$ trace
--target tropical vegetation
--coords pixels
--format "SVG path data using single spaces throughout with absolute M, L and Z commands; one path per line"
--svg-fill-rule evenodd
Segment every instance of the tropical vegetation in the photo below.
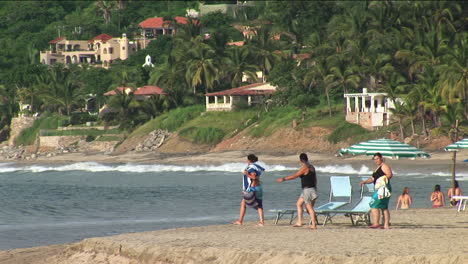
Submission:
M 312 109 L 325 109 L 321 119 L 333 116 L 342 109 L 343 93 L 359 92 L 364 86 L 371 92 L 386 92 L 392 98 L 402 98 L 404 103 L 393 109 L 401 135 L 428 134 L 431 130 L 446 133 L 457 119 L 463 125 L 468 126 L 468 34 L 466 30 L 466 8 L 463 1 L 248 1 L 244 5 L 242 0 L 233 13 L 216 12 L 204 14 L 198 19 L 190 19 L 188 25 L 179 25 L 179 32 L 173 37 L 163 36 L 151 42 L 149 46 L 126 60 L 113 62 L 111 69 L 60 64 L 49 67 L 38 63 L 39 51 L 47 48 L 47 42 L 62 35 L 74 39 L 89 39 L 102 33 L 118 36 L 125 32 L 130 37 L 139 34 L 138 23 L 150 17 L 161 16 L 168 19 L 185 14 L 187 9 L 198 9 L 201 3 L 209 4 L 216 2 L 237 4 L 238 1 L 102 1 L 0 1 L 0 37 L 3 51 L 0 55 L 0 141 L 6 138 L 11 118 L 24 113 L 17 103 L 30 104 L 29 113 L 52 112 L 62 116 L 69 116 L 84 110 L 90 95 L 94 96 L 96 110 L 106 103 L 117 109 L 118 114 L 100 117 L 100 121 L 120 124 L 122 129 L 132 130 L 170 111 L 204 103 L 204 94 L 244 85 L 242 76 L 246 75 L 254 79 L 258 70 L 278 89 L 268 105 L 260 108 L 258 112 L 273 111 L 269 116 L 279 124 L 283 120 L 274 118 L 274 107 L 288 107 L 291 116 L 298 117 Z M 108 99 L 102 94 L 119 86 L 139 87 L 145 85 L 159 85 L 170 95 L 137 102 L 131 94 L 121 94 Z M 229 133 L 221 128 L 206 126 L 196 130 L 186 127 L 181 134 L 206 143 L 206 137 L 222 138 Z M 157 67 L 151 68 L 140 67 L 148 53 Z M 251 29 L 245 38 L 240 30 L 246 27 Z M 227 44 L 236 41 L 244 41 L 242 46 Z M 339 140 L 338 131 L 332 141 Z M 343 132 L 350 127 L 340 127 Z

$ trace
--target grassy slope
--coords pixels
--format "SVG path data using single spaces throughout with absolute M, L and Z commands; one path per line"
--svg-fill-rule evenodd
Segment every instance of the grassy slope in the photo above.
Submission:
M 128 138 L 141 137 L 156 129 L 166 129 L 172 132 L 177 132 L 182 137 L 196 144 L 205 144 L 214 145 L 222 140 L 230 138 L 237 134 L 249 126 L 255 123 L 255 125 L 249 128 L 248 135 L 255 137 L 266 137 L 272 134 L 279 129 L 291 126 L 294 119 L 299 123 L 298 127 L 311 127 L 315 126 L 333 128 L 334 132 L 327 138 L 331 142 L 336 142 L 348 140 L 354 142 L 366 140 L 377 137 L 384 137 L 386 134 L 386 130 L 370 132 L 365 130 L 359 126 L 345 122 L 343 114 L 341 110 L 343 106 L 335 106 L 332 116 L 330 117 L 327 110 L 322 108 L 308 109 L 299 109 L 289 106 L 277 107 L 266 112 L 256 108 L 234 111 L 236 112 L 205 112 L 204 105 L 200 106 L 192 106 L 171 111 L 160 116 L 148 122 L 135 130 Z

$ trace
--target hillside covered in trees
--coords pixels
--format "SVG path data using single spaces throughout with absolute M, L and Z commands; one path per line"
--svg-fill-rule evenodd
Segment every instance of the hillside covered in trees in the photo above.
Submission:
M 427 134 L 430 130 L 446 134 L 457 119 L 463 127 L 468 125 L 468 60 L 467 5 L 461 1 L 245 1 L 164 1 L 121 1 L 0 1 L 0 40 L 3 51 L 0 55 L 0 141 L 7 139 L 11 118 L 20 114 L 34 114 L 67 116 L 68 122 L 83 109 L 89 96 L 93 96 L 98 108 L 106 103 L 119 112 L 99 117 L 87 114 L 82 119 L 120 125 L 121 129 L 132 130 L 168 111 L 204 103 L 204 93 L 242 86 L 242 75 L 255 76 L 255 72 L 262 71 L 268 81 L 279 88 L 268 107 L 291 107 L 303 111 L 316 108 L 324 109 L 323 119 L 340 111 L 343 101 L 343 93 L 360 92 L 364 86 L 371 92 L 379 91 L 388 93 L 391 98 L 402 98 L 405 104 L 397 104 L 394 113 L 402 130 L 407 129 L 412 133 Z M 237 4 L 231 13 L 214 12 L 205 14 L 181 27 L 176 36 L 161 36 L 147 47 L 124 61 L 114 61 L 109 70 L 96 67 L 58 64 L 50 66 L 39 64 L 39 52 L 48 48 L 48 42 L 60 36 L 72 39 L 88 40 L 103 33 L 118 37 L 124 33 L 131 39 L 141 33 L 137 24 L 150 17 L 163 17 L 170 20 L 176 16 L 185 16 L 188 9 L 199 10 L 202 4 L 216 4 L 220 3 Z M 132 95 L 120 94 L 109 99 L 102 94 L 119 86 L 139 87 L 148 84 L 161 86 L 169 95 L 142 101 L 133 100 Z M 147 53 L 151 56 L 156 68 L 143 68 L 142 64 Z M 18 102 L 30 104 L 31 109 L 26 113 L 20 111 Z M 247 27 L 253 29 L 250 37 L 246 38 L 239 29 Z M 245 41 L 241 46 L 227 44 L 236 41 Z M 257 111 L 268 111 L 265 106 Z

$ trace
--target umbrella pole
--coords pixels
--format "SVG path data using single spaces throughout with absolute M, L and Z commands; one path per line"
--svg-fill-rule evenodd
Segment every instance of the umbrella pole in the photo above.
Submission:
M 455 150 L 454 152 L 453 150 L 452 162 L 453 160 L 452 173 L 452 195 L 454 195 L 455 191 L 456 170 L 456 160 L 457 150 Z M 455 127 L 455 137 L 453 143 L 457 142 L 458 138 L 458 120 L 456 120 Z

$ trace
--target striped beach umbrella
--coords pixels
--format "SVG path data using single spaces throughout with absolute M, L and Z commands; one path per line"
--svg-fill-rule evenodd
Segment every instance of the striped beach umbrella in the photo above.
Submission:
M 460 149 L 468 149 L 468 138 L 464 138 L 466 139 L 463 139 L 447 146 L 445 148 L 446 151 L 456 151 Z
M 427 158 L 431 156 L 423 151 L 417 148 L 407 144 L 398 141 L 382 138 L 383 139 L 372 140 L 356 144 L 344 149 L 340 149 L 340 155 L 346 154 L 359 155 L 367 155 L 371 156 L 378 152 L 384 156 L 393 158 L 408 157 L 410 158 L 415 157 L 422 157 Z

